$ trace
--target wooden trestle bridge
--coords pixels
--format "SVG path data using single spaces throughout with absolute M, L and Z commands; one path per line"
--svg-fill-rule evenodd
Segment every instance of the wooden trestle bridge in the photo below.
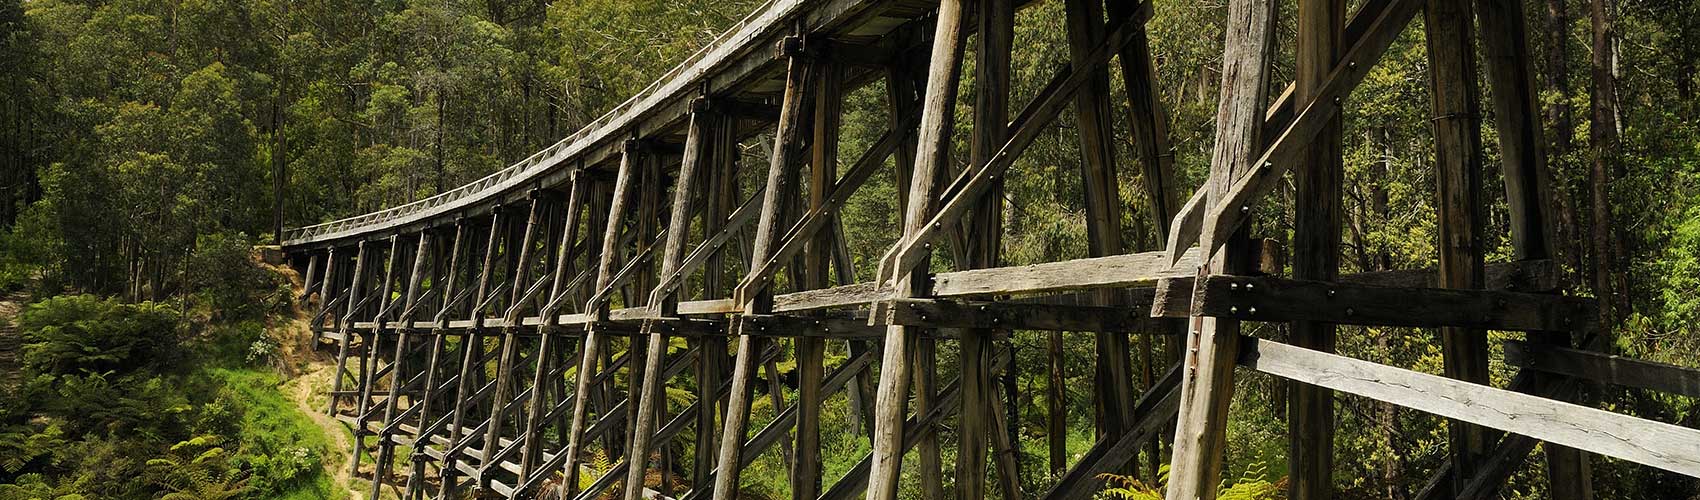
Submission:
M 286 250 L 306 275 L 315 336 L 338 353 L 330 411 L 352 426 L 359 442 L 354 469 L 376 462 L 372 488 L 407 497 L 504 496 L 733 498 L 741 469 L 774 448 L 786 455 L 793 498 L 895 498 L 902 468 L 917 468 L 921 494 L 943 498 L 940 475 L 952 473 L 958 498 L 1086 498 L 1101 487 L 1102 471 L 1156 471 L 1151 457 L 1170 457 L 1168 499 L 1215 498 L 1236 366 L 1290 381 L 1291 498 L 1329 498 L 1334 390 L 1387 402 L 1449 418 L 1449 461 L 1433 474 L 1421 498 L 1488 498 L 1542 442 L 1554 498 L 1590 498 L 1589 453 L 1700 477 L 1700 431 L 1570 404 L 1580 379 L 1697 395 L 1700 375 L 1680 368 L 1605 356 L 1593 300 L 1565 295 L 1556 270 L 1548 181 L 1521 0 L 1367 0 L 1349 16 L 1342 0 L 1298 0 L 1297 81 L 1269 93 L 1275 11 L 1272 0 L 1230 0 L 1213 162 L 1204 187 L 1180 201 L 1144 24 L 1154 13 L 1148 0 L 1064 0 L 1070 62 L 1012 115 L 1010 63 L 1016 11 L 1037 3 L 1020 0 L 773 0 L 656 84 L 571 137 L 494 175 L 430 199 L 287 233 Z M 1429 55 L 1438 198 L 1439 269 L 1338 274 L 1342 180 L 1339 115 L 1352 90 L 1420 13 Z M 1093 332 L 1096 340 L 1097 444 L 1075 461 L 1052 439 L 1050 463 L 1065 474 L 1046 492 L 1022 484 L 1006 411 L 1015 390 L 1005 377 L 1021 369 L 1002 342 L 1012 330 Z M 1077 125 L 1091 258 L 1013 267 L 1000 262 L 1004 174 L 1036 137 L 1069 109 Z M 899 186 L 902 231 L 871 282 L 857 282 L 837 211 L 889 159 Z M 1439 328 L 1444 377 L 1333 354 L 1335 324 Z M 1484 264 L 1483 183 L 1479 102 L 1491 94 L 1516 260 Z M 1149 206 L 1168 248 L 1131 253 L 1123 235 L 1114 150 L 1131 143 Z M 822 477 L 821 402 L 842 390 L 861 424 L 846 430 L 868 438 L 872 451 L 843 477 Z M 887 130 L 853 162 L 839 156 L 841 110 L 847 93 L 882 79 L 889 108 Z M 1289 170 L 1296 186 L 1296 232 L 1284 252 L 1251 236 L 1246 220 Z M 1487 330 L 1528 332 L 1508 348 L 1516 375 L 1506 388 L 1489 385 Z M 1124 79 L 1132 137 L 1112 137 L 1110 77 Z M 973 57 L 972 123 L 953 124 L 965 57 Z M 765 173 L 738 162 L 740 144 L 767 137 L 774 145 Z M 1240 335 L 1245 321 L 1292 323 L 1287 343 Z M 955 472 L 941 471 L 938 431 L 948 418 L 959 444 Z M 957 342 L 959 378 L 937 380 L 938 342 Z M 966 169 L 954 169 L 948 156 L 954 126 L 972 131 Z M 759 430 L 748 425 L 757 386 L 779 415 Z M 663 392 L 677 380 L 697 402 L 671 412 Z M 773 360 L 793 348 L 797 377 L 780 381 Z M 1476 82 L 1478 40 L 1489 93 Z M 593 456 L 616 465 L 602 474 L 585 465 Z M 1051 422 L 1066 418 L 1053 395 Z

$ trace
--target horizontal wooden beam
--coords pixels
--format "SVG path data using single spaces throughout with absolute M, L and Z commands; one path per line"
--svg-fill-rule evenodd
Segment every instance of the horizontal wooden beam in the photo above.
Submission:
M 950 297 L 1018 294 L 1155 285 L 1158 279 L 1193 276 L 1198 263 L 1196 249 L 1185 253 L 1179 263 L 1171 267 L 1164 252 L 1157 251 L 1109 256 L 1030 265 L 968 270 L 936 274 L 933 285 L 933 296 Z
M 1264 277 L 1217 275 L 1204 278 L 1203 286 L 1197 288 L 1193 297 L 1191 315 L 1269 322 L 1307 320 L 1344 324 L 1411 327 L 1458 327 L 1495 330 L 1532 331 L 1571 331 L 1593 322 L 1595 309 L 1590 299 L 1516 292 L 1406 287 L 1390 287 Z
M 921 299 L 895 299 L 885 302 L 878 309 L 886 313 L 878 319 L 887 325 L 905 325 L 938 328 L 957 328 L 1154 333 L 1166 334 L 1173 333 L 1145 314 L 1147 308 L 1135 305 L 1114 307 L 1087 305 L 1069 305 L 1011 302 L 969 302 Z
M 1506 344 L 1505 360 L 1507 364 L 1534 369 L 1543 372 L 1585 379 L 1622 386 L 1653 390 L 1683 396 L 1700 398 L 1700 369 L 1690 368 L 1544 344 L 1509 340 Z
M 1530 260 L 1487 264 L 1486 269 L 1487 278 L 1485 289 L 1490 290 L 1519 291 L 1540 293 L 1557 290 L 1560 285 L 1558 264 L 1550 260 Z M 1438 272 L 1434 269 L 1419 269 L 1415 270 L 1396 270 L 1355 273 L 1339 277 L 1338 284 L 1382 287 L 1400 287 L 1433 288 L 1438 287 Z M 1194 287 L 1194 276 L 1161 279 L 1157 287 L 1152 304 L 1152 317 L 1186 318 L 1191 313 Z
M 1240 364 L 1257 371 L 1438 415 L 1683 474 L 1700 478 L 1700 431 L 1535 396 L 1254 338 L 1246 337 L 1241 340 Z

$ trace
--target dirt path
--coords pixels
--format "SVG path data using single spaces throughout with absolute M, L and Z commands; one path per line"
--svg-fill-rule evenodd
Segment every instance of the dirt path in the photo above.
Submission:
M 17 326 L 17 317 L 23 305 L 29 298 L 25 295 L 19 292 L 0 297 L 0 387 L 11 388 L 18 382 L 21 375 L 21 357 L 22 335 Z
M 299 410 L 310 417 L 330 438 L 336 450 L 352 450 L 352 442 L 345 426 L 331 417 L 325 415 L 322 408 L 314 408 L 310 402 L 313 398 L 314 386 L 329 380 L 329 375 L 335 366 L 325 363 L 310 363 L 304 372 L 286 383 L 286 393 L 294 402 Z M 349 498 L 356 500 L 364 499 L 365 494 L 352 487 L 346 451 L 324 460 L 325 471 L 332 476 L 335 483 L 348 489 Z

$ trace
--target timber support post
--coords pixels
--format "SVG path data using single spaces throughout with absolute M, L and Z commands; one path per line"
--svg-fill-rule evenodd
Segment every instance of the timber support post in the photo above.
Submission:
M 1294 81 L 1271 96 L 1277 1 L 1229 0 L 1210 175 L 1184 203 L 1147 21 L 1155 15 L 1151 1 L 1056 0 L 1068 59 L 1022 103 L 1013 103 L 1025 55 L 1018 16 L 1036 1 L 950 0 L 924 5 L 884 0 L 777 0 L 590 127 L 496 174 L 427 200 L 285 233 L 284 250 L 307 271 L 297 303 L 312 311 L 309 330 L 336 358 L 327 413 L 352 427 L 355 474 L 371 470 L 368 496 L 430 497 L 730 499 L 740 497 L 746 469 L 761 459 L 780 464 L 792 499 L 895 499 L 906 475 L 920 497 L 1081 499 L 1101 491 L 1106 473 L 1154 480 L 1168 458 L 1167 499 L 1215 499 L 1221 478 L 1237 368 L 1273 377 L 1286 394 L 1289 498 L 1315 500 L 1333 497 L 1335 399 L 1359 396 L 1448 418 L 1447 456 L 1417 498 L 1492 498 L 1539 444 L 1545 452 L 1549 492 L 1561 500 L 1592 499 L 1589 453 L 1700 476 L 1700 432 L 1567 402 L 1582 380 L 1688 395 L 1700 393 L 1700 370 L 1601 355 L 1595 300 L 1568 296 L 1559 282 L 1551 188 L 1521 0 L 1368 0 L 1348 19 L 1344 0 L 1297 0 Z M 1341 139 L 1347 100 L 1420 11 L 1424 16 L 1435 153 L 1438 269 L 1340 271 L 1346 160 Z M 1062 128 L 1076 146 L 1086 258 L 1032 263 L 1004 246 L 1022 234 L 1021 159 L 1069 111 Z M 1441 377 L 1336 354 L 1339 325 L 1437 329 L 1445 363 Z M 1501 154 L 1512 260 L 1491 263 L 1484 186 L 1476 48 L 1478 35 Z M 857 196 L 892 192 L 902 226 L 884 255 L 868 255 Z M 1267 221 L 1288 214 L 1256 206 L 1285 184 L 1292 173 L 1291 277 Z M 1017 450 L 1043 444 L 1055 481 L 1047 491 L 1026 491 Z M 1508 387 L 1491 386 L 1485 333 L 1489 330 L 1527 334 L 1507 343 Z M 865 433 L 871 449 L 836 479 L 833 435 Z M 1068 450 L 1068 424 L 1084 406 L 1097 436 L 1086 450 Z M 1255 337 L 1242 323 L 1291 324 L 1290 343 Z M 882 83 L 885 117 L 865 114 L 858 93 Z M 740 175 L 741 158 L 772 140 L 764 170 Z M 1018 397 L 1018 372 L 1044 388 L 1033 398 Z M 850 419 L 827 418 L 842 390 Z M 971 110 L 972 129 L 956 130 L 960 110 Z M 1064 369 L 1091 356 L 1090 375 Z M 1111 101 L 1115 74 L 1128 101 Z M 1091 336 L 1092 354 L 1068 351 Z M 409 448 L 405 475 L 392 465 Z

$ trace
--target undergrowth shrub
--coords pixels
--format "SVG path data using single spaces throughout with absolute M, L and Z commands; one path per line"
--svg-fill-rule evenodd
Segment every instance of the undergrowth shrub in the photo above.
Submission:
M 114 371 L 130 371 L 145 367 L 167 366 L 178 357 L 179 333 L 176 313 L 161 304 L 150 302 L 129 304 L 88 295 L 69 295 L 49 298 L 30 305 L 20 313 L 19 326 L 24 337 L 22 359 L 26 373 L 53 376 Z

